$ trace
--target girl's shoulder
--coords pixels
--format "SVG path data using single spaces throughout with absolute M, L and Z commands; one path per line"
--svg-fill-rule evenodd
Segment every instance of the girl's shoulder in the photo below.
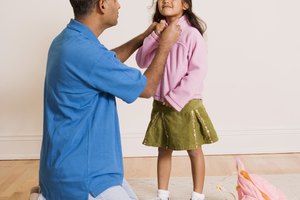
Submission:
M 195 28 L 191 26 L 187 26 L 182 29 L 181 38 L 185 44 L 186 43 L 190 44 L 193 43 L 204 42 L 204 39 L 200 32 Z

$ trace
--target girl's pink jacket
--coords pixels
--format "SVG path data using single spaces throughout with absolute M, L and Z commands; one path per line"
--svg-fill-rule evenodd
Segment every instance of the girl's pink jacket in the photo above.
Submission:
M 207 72 L 207 51 L 206 44 L 202 36 L 198 30 L 190 25 L 186 17 L 182 16 L 177 24 L 181 26 L 182 32 L 178 40 L 171 49 L 167 60 L 163 77 L 155 92 L 154 99 L 162 102 L 167 101 L 179 112 L 191 99 L 202 99 L 203 85 L 205 76 Z M 153 32 L 144 40 L 142 48 L 140 47 L 136 55 L 136 60 L 139 67 L 146 68 L 150 65 L 155 55 L 155 53 L 159 43 L 159 37 Z

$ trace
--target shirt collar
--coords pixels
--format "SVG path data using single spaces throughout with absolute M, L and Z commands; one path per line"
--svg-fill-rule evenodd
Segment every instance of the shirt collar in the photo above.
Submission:
M 184 15 L 182 16 L 181 16 L 178 22 L 178 26 L 179 25 L 182 27 L 186 26 L 190 26 L 190 24 L 186 16 Z
M 79 32 L 83 35 L 89 39 L 98 43 L 100 43 L 98 39 L 95 35 L 87 26 L 80 22 L 74 19 L 71 19 L 68 25 L 67 24 L 67 28 L 72 29 Z
M 186 16 L 184 15 L 180 17 L 177 23 L 178 26 L 179 24 L 181 28 L 188 26 L 190 26 L 190 24 Z

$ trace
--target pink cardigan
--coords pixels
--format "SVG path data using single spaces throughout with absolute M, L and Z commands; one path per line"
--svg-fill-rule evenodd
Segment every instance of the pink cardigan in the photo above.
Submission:
M 178 24 L 181 26 L 182 32 L 179 39 L 171 49 L 167 60 L 163 77 L 155 92 L 154 99 L 162 102 L 167 101 L 179 112 L 191 99 L 202 99 L 203 84 L 207 69 L 207 53 L 206 44 L 202 36 L 198 30 L 191 26 L 185 16 L 180 18 Z M 137 63 L 140 68 L 147 68 L 151 63 L 155 55 L 155 52 L 158 46 L 159 37 L 153 32 L 144 40 L 142 48 L 140 47 L 136 55 L 136 59 Z

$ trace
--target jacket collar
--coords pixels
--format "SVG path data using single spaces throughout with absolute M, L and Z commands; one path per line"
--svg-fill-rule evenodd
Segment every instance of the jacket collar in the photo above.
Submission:
M 177 25 L 180 25 L 181 28 L 188 26 L 190 26 L 190 24 L 186 16 L 184 15 L 180 17 L 178 22 Z

